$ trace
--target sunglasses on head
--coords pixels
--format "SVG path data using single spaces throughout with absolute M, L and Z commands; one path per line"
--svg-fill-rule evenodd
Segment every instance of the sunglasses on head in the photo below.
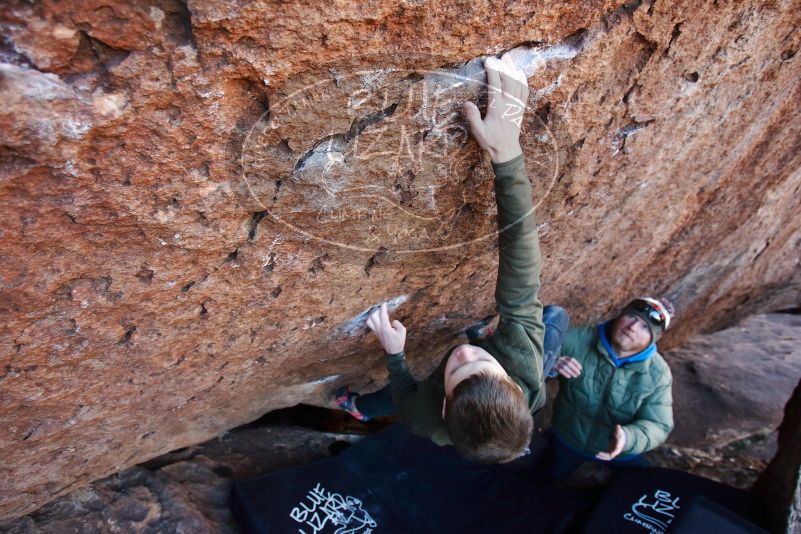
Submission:
M 631 305 L 632 308 L 638 311 L 643 312 L 653 325 L 664 327 L 666 322 L 665 318 L 661 312 L 649 303 L 643 300 L 635 300 Z

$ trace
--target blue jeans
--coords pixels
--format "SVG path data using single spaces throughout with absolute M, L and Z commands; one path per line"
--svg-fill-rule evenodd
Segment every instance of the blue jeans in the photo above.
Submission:
M 545 331 L 543 343 L 544 354 L 543 357 L 543 379 L 547 378 L 554 364 L 559 357 L 562 343 L 565 334 L 570 325 L 569 316 L 565 309 L 559 306 L 553 305 L 546 305 L 543 310 L 543 322 L 545 326 Z
M 543 361 L 543 378 L 547 377 L 553 365 L 558 357 L 564 335 L 569 326 L 569 316 L 563 308 L 553 305 L 543 307 L 543 322 L 545 326 L 545 331 L 543 343 L 544 350 Z M 356 398 L 356 407 L 361 413 L 370 418 L 380 416 L 397 415 L 393 404 L 389 385 L 372 394 L 361 395 Z M 472 334 L 479 329 L 469 328 L 466 332 L 471 343 L 477 340 Z
M 591 461 L 603 464 L 615 470 L 624 468 L 645 467 L 650 466 L 644 454 L 640 454 L 619 459 L 617 458 L 610 461 L 606 461 L 590 458 L 575 451 L 563 443 L 550 430 L 546 432 L 546 438 L 550 441 L 550 446 L 543 459 L 544 474 L 550 479 L 556 481 L 566 479 L 584 462 Z

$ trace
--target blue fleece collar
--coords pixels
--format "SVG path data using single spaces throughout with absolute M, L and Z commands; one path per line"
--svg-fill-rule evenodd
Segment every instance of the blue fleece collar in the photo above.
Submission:
M 599 336 L 603 346 L 606 350 L 617 369 L 626 364 L 636 362 L 647 360 L 656 352 L 656 344 L 653 343 L 641 351 L 629 357 L 623 358 L 619 358 L 612 347 L 606 335 L 606 327 L 609 322 L 606 322 L 598 325 Z

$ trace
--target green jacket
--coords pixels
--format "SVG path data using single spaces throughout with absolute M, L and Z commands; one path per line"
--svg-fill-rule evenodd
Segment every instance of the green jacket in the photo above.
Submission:
M 522 388 L 532 412 L 541 408 L 546 401 L 542 375 L 544 326 L 542 320 L 542 305 L 538 298 L 541 258 L 532 198 L 532 189 L 526 173 L 524 159 L 521 155 L 511 160 L 498 164 L 493 163 L 495 194 L 498 206 L 499 248 L 499 263 L 495 294 L 497 310 L 500 316 L 498 327 L 492 337 L 477 343 L 495 357 L 515 382 Z M 393 401 L 402 422 L 412 433 L 429 438 L 439 445 L 451 444 L 441 413 L 444 396 L 444 368 L 449 352 L 434 372 L 425 381 L 417 382 L 409 371 L 404 354 L 386 355 Z
M 665 441 L 673 426 L 672 401 L 672 375 L 666 362 L 658 352 L 646 360 L 628 363 L 616 368 L 600 339 L 597 326 L 569 328 L 564 338 L 561 352 L 578 360 L 583 367 L 579 377 L 571 379 L 560 378 L 560 391 L 555 401 L 552 427 L 557 436 L 575 450 L 589 456 L 608 450 L 610 438 L 616 424 L 620 424 L 626 433 L 626 445 L 620 456 L 636 455 L 651 450 Z

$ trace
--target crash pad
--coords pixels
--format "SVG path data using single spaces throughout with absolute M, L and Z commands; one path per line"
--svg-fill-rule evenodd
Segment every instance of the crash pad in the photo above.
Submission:
M 499 466 L 478 464 L 465 460 L 451 447 L 441 447 L 409 433 L 399 425 L 394 425 L 353 445 L 337 456 L 312 463 L 234 483 L 230 501 L 232 512 L 245 533 L 275 533 L 302 532 L 308 534 L 389 532 L 394 533 L 497 532 L 562 533 L 572 520 L 576 504 L 521 480 Z
M 586 534 L 649 534 L 709 532 L 709 525 L 725 525 L 733 532 L 759 532 L 759 511 L 747 492 L 680 471 L 661 468 L 633 468 L 618 471 L 607 489 L 592 492 L 591 500 L 543 480 L 535 467 L 537 454 L 503 465 L 483 465 L 464 460 L 453 447 L 441 447 L 409 433 L 397 423 L 349 447 L 337 456 L 234 483 L 230 500 L 231 511 L 245 533 L 365 534 L 375 532 L 404 533 L 543 533 L 582 532 Z
M 748 492 L 681 471 L 663 468 L 621 469 L 597 501 L 582 530 L 582 534 L 642 534 L 646 533 L 657 534 L 672 532 L 680 523 L 684 532 L 721 532 L 707 529 L 715 519 L 722 525 L 724 520 L 719 511 L 726 509 L 726 517 L 729 522 L 740 520 L 743 526 L 760 519 L 760 513 Z M 703 503 L 712 503 L 704 509 Z M 702 497 L 706 501 L 697 501 Z

